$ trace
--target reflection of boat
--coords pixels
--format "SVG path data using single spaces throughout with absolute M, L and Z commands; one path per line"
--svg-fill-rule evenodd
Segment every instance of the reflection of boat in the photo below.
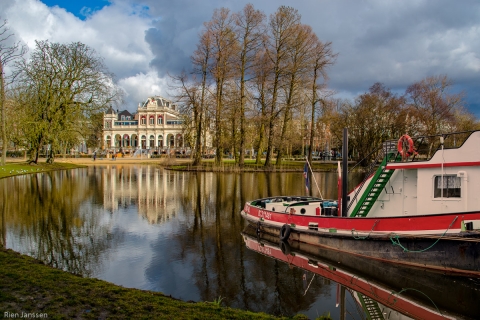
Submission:
M 303 243 L 281 241 L 275 236 L 264 234 L 257 236 L 253 228 L 247 227 L 242 234 L 246 245 L 250 249 L 267 256 L 311 272 L 333 281 L 349 289 L 353 297 L 359 301 L 369 319 L 393 319 L 396 312 L 415 319 L 475 319 L 480 312 L 478 285 L 478 279 L 444 274 L 420 268 L 389 264 Z
M 320 198 L 278 196 L 246 202 L 241 215 L 264 232 L 278 235 L 282 238 L 316 245 L 380 260 L 480 276 L 480 199 L 478 195 L 480 184 L 480 131 L 444 135 L 440 137 L 422 137 L 414 139 L 404 135 L 398 142 L 388 140 L 377 152 L 380 165 L 376 167 L 377 160 L 371 163 L 371 174 L 346 197 L 338 201 L 327 201 Z

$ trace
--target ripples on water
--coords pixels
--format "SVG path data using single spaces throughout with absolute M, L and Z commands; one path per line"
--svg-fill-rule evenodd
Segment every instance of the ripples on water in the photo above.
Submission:
M 80 169 L 21 176 L 0 180 L 0 187 L 5 201 L 0 205 L 2 216 L 2 241 L 8 247 L 39 259 L 51 265 L 68 271 L 102 279 L 127 287 L 158 291 L 182 300 L 212 301 L 222 296 L 224 305 L 279 315 L 292 315 L 301 312 L 313 318 L 329 311 L 334 319 L 340 318 L 340 312 L 345 313 L 347 319 L 358 319 L 365 314 L 358 305 L 354 291 L 345 290 L 345 303 L 337 307 L 342 291 L 333 280 L 317 275 L 314 271 L 305 271 L 297 266 L 247 248 L 242 233 L 246 226 L 239 213 L 245 201 L 273 195 L 301 195 L 305 193 L 302 173 L 258 173 L 226 174 L 171 172 L 152 166 L 118 165 L 107 165 Z M 470 301 L 479 298 L 476 285 L 462 279 L 444 279 L 440 280 L 456 288 L 459 295 L 471 295 L 472 299 L 463 299 L 461 307 L 440 303 L 440 311 L 467 318 L 480 313 L 478 305 L 469 305 Z M 315 173 L 325 198 L 336 198 L 336 175 L 332 173 Z M 423 303 L 428 310 L 430 301 L 420 296 L 418 303 Z M 299 248 L 297 258 L 304 252 L 315 249 Z M 354 177 L 350 184 L 355 186 L 360 177 Z M 308 290 L 305 294 L 305 279 L 308 279 Z M 398 311 L 389 309 L 391 317 Z

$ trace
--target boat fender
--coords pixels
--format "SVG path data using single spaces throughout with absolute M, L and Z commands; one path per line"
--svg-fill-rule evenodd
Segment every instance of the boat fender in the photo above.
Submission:
M 261 231 L 261 225 L 260 221 L 257 221 L 256 230 L 257 235 L 259 235 Z
M 280 248 L 283 254 L 286 255 L 290 255 L 291 251 L 291 249 L 289 243 L 286 241 L 282 241 L 281 239 L 280 244 Z
M 414 154 L 415 152 L 414 147 L 414 143 L 411 137 L 405 134 L 406 135 L 401 136 L 397 144 L 397 149 L 401 156 L 405 158 L 410 156 Z M 407 144 L 407 146 L 404 150 L 404 144 Z
M 280 240 L 285 241 L 287 241 L 289 237 L 291 232 L 291 228 L 290 225 L 286 224 L 284 224 L 281 229 L 280 232 Z

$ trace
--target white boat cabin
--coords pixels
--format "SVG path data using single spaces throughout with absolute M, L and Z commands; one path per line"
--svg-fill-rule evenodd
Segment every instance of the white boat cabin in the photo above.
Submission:
M 445 135 L 441 137 L 430 137 L 418 138 L 406 145 L 413 152 L 403 153 L 405 157 L 401 157 L 401 151 L 391 149 L 384 152 L 391 155 L 382 164 L 383 173 L 373 174 L 365 182 L 360 191 L 358 185 L 349 195 L 349 216 L 387 217 L 392 216 L 409 216 L 480 211 L 480 131 Z M 480 222 L 476 221 L 474 226 L 474 230 L 480 228 Z M 397 148 L 401 149 L 399 140 Z M 364 203 L 361 209 L 359 203 Z M 428 157 L 429 152 L 432 156 Z

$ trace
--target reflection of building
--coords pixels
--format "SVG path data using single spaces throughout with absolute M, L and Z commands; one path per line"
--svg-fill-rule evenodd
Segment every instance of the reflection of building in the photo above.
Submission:
M 136 114 L 132 114 L 126 110 L 119 112 L 115 112 L 111 107 L 104 116 L 104 145 L 107 150 L 118 151 L 121 147 L 124 152 L 129 153 L 136 149 L 146 149 L 164 153 L 170 150 L 184 150 L 183 123 L 176 106 L 172 102 L 158 96 L 149 98 L 143 103 L 139 104 Z
M 184 175 L 177 172 L 169 171 L 153 166 L 146 166 L 117 165 L 111 166 L 103 171 L 104 191 L 104 207 L 108 210 L 115 211 L 128 208 L 134 206 L 138 207 L 138 211 L 140 215 L 147 219 L 150 224 L 155 224 L 163 222 L 174 216 L 178 208 L 178 203 L 185 185 Z

